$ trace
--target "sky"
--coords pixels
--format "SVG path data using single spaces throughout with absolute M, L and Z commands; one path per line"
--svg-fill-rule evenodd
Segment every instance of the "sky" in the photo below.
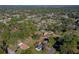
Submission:
M 76 5 L 79 5 L 79 0 L 0 0 L 0 5 L 74 5 L 72 4 Z

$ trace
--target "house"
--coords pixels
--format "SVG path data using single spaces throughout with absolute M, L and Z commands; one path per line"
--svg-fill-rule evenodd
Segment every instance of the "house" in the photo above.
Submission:
M 66 19 L 69 18 L 68 15 L 61 15 L 61 17 L 66 18 Z
M 11 50 L 13 49 L 8 48 L 8 54 L 16 54 L 15 51 Z
M 19 14 L 16 14 L 12 15 L 12 17 L 20 18 L 20 15 Z
M 56 51 L 53 47 L 51 48 L 46 49 L 48 50 L 48 54 L 55 54 L 56 52 Z
M 56 41 L 54 45 L 53 44 L 53 48 L 54 48 L 58 51 L 60 51 L 60 46 L 63 45 L 64 39 L 63 37 L 56 37 L 56 39 L 55 37 Z
M 3 19 L 1 20 L 0 21 L 0 22 L 5 24 L 8 25 L 7 21 L 8 22 L 12 19 Z
M 17 21 L 17 23 L 23 23 L 25 21 Z
M 54 13 L 50 13 L 45 15 L 49 17 L 52 18 L 53 15 L 54 17 Z
M 0 21 L 2 24 L 4 20 L 0 20 Z
M 29 48 L 30 47 L 26 44 L 21 42 L 21 43 L 18 44 L 19 48 L 24 50 Z
M 36 43 L 35 49 L 38 51 L 41 51 L 43 48 L 43 46 L 40 41 L 37 45 Z
M 50 41 L 49 40 L 48 37 L 45 37 L 43 43 L 46 44 Z

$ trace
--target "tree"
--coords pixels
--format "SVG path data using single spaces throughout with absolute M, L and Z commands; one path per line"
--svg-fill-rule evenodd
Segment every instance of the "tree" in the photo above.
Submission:
M 77 48 L 78 37 L 79 38 L 78 36 L 73 33 L 75 32 L 71 33 L 65 33 L 64 38 L 64 43 L 61 47 L 61 49 L 60 53 L 64 53 L 68 54 L 77 53 L 74 49 L 78 49 Z

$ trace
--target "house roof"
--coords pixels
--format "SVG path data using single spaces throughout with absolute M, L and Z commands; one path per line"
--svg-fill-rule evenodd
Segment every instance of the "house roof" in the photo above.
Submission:
M 21 42 L 21 43 L 18 44 L 18 46 L 22 49 L 28 49 L 30 47 L 26 44 Z

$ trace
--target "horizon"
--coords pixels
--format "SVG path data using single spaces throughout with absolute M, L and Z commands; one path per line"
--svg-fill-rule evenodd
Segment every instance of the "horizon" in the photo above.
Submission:
M 37 8 L 41 8 L 39 7 L 44 8 L 79 8 L 79 5 L 0 5 L 0 8 L 4 8 L 8 7 L 6 8 L 11 7 L 11 8 L 18 7 L 26 7 Z

